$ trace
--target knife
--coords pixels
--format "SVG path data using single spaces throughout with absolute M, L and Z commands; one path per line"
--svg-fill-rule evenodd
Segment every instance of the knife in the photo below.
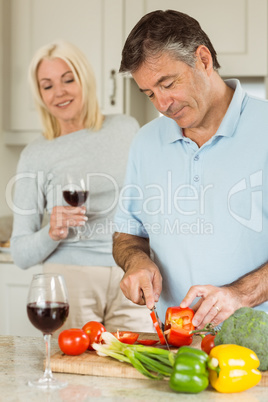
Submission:
M 151 319 L 152 317 L 153 324 L 156 330 L 161 343 L 161 338 L 163 338 L 168 350 L 170 351 L 169 344 L 168 344 L 166 336 L 164 332 L 164 325 L 161 321 L 158 315 L 155 304 L 151 310 L 150 308 L 151 314 L 150 312 Z M 142 297 L 146 305 L 146 302 L 143 290 L 141 288 L 141 291 Z
M 150 314 L 154 324 L 154 316 L 152 315 L 155 315 L 156 320 L 158 324 L 159 329 L 163 337 L 168 350 L 170 351 L 169 344 L 168 344 L 166 336 L 164 332 L 164 325 L 161 321 L 158 315 L 155 304 L 151 310 L 151 314 Z M 155 329 L 157 330 L 156 326 Z

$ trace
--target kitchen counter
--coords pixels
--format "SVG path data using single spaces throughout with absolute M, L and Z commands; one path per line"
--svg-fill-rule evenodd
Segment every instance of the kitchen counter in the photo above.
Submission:
M 27 380 L 42 376 L 45 348 L 42 338 L 24 337 L 0 336 L 0 401 L 7 402 L 62 402 L 80 402 L 95 401 L 100 402 L 104 401 L 119 402 L 159 402 L 174 401 L 190 402 L 194 401 L 219 402 L 267 402 L 268 398 L 268 388 L 257 386 L 244 392 L 235 394 L 220 394 L 210 388 L 198 394 L 181 394 L 171 391 L 167 381 L 140 380 L 89 376 L 54 373 L 55 378 L 63 379 L 68 381 L 68 386 L 64 389 L 52 391 L 47 391 L 37 390 L 27 386 Z M 52 353 L 58 351 L 57 341 L 52 338 Z

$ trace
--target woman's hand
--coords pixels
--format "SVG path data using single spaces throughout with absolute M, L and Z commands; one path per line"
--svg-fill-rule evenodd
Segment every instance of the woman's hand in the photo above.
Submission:
M 54 206 L 50 218 L 50 224 L 49 235 L 53 240 L 57 241 L 65 239 L 68 235 L 68 227 L 83 226 L 88 219 L 85 215 L 86 209 L 85 207 L 80 207 L 58 206 Z

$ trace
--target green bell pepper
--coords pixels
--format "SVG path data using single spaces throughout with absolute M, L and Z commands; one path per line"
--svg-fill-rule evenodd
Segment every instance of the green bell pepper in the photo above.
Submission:
M 205 352 L 199 349 L 194 348 L 194 347 L 187 346 L 183 346 L 179 348 L 176 354 L 176 356 L 177 356 L 182 353 L 190 353 L 194 354 L 199 357 L 201 361 L 208 362 L 209 358 L 208 354 Z
M 200 350 L 190 347 L 184 346 L 178 350 L 175 360 L 172 373 L 169 382 L 170 388 L 177 392 L 190 393 L 197 393 L 207 388 L 209 383 L 208 374 L 207 364 L 208 360 L 208 355 L 204 352 Z

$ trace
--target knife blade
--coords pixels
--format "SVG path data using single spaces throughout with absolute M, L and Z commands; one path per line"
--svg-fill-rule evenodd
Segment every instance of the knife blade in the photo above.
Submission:
M 155 304 L 151 310 L 150 308 L 151 313 L 151 314 L 150 314 L 154 324 L 154 317 L 153 319 L 152 313 L 154 314 L 158 324 L 159 329 L 162 334 L 166 345 L 168 350 L 170 351 L 169 344 L 168 344 L 166 336 L 164 332 L 164 325 L 161 321 L 158 315 Z M 141 289 L 141 295 L 146 305 L 146 302 L 144 294 L 143 289 Z

